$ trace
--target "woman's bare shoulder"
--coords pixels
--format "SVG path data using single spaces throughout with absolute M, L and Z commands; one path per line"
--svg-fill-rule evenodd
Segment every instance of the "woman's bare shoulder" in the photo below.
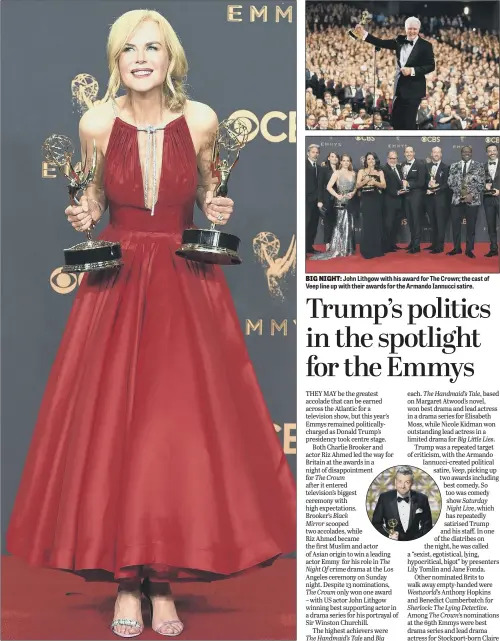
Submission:
M 86 138 L 91 138 L 100 139 L 107 138 L 112 128 L 115 116 L 111 102 L 107 101 L 91 108 L 83 115 L 80 121 L 79 126 L 80 135 Z
M 216 113 L 212 108 L 205 104 L 197 101 L 187 100 L 186 103 L 184 113 L 186 118 L 191 126 L 199 131 L 212 132 L 217 128 L 218 120 Z

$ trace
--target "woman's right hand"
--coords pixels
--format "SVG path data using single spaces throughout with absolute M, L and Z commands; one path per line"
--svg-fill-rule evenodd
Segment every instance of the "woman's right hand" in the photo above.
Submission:
M 84 195 L 80 199 L 80 205 L 71 205 L 66 208 L 65 213 L 69 222 L 76 231 L 84 232 L 93 227 L 97 223 L 101 216 L 102 212 L 98 202 Z

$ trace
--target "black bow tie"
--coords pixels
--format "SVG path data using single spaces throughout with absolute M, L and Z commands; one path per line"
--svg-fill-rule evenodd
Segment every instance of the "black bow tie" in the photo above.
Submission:
M 408 496 L 406 497 L 397 497 L 397 499 L 398 503 L 402 501 L 406 501 L 404 502 L 409 503 L 409 498 Z
M 496 163 L 496 161 L 489 161 L 489 163 L 487 164 L 491 165 L 495 165 Z
M 438 163 L 433 163 L 433 167 L 438 167 Z
M 410 44 L 408 45 L 413 46 L 414 42 L 415 41 L 411 41 L 407 39 L 404 39 L 403 42 L 403 44 Z
M 412 163 L 413 162 L 408 161 L 403 164 L 407 165 L 411 165 Z

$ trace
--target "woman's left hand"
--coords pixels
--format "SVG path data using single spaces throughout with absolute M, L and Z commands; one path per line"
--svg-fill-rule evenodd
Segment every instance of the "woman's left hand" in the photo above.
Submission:
M 211 222 L 220 225 L 226 224 L 230 217 L 233 211 L 234 201 L 230 198 L 219 196 L 214 197 L 213 191 L 207 191 L 205 199 L 204 213 Z

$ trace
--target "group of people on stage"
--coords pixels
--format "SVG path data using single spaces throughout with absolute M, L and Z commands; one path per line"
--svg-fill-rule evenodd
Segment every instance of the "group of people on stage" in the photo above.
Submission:
M 497 34 L 482 30 L 471 24 L 451 24 L 436 17 L 426 20 L 413 16 L 405 19 L 403 35 L 401 15 L 391 21 L 386 16 L 374 15 L 365 27 L 358 23 L 361 13 L 359 6 L 326 10 L 324 2 L 318 8 L 322 17 L 310 8 L 306 44 L 306 108 L 307 128 L 349 129 L 363 108 L 370 116 L 367 128 L 375 129 L 370 114 L 377 112 L 396 129 L 417 129 L 490 130 L 499 128 L 499 75 L 500 47 Z M 328 126 L 321 127 L 320 119 L 326 117 Z M 378 51 L 374 70 L 374 47 Z M 310 126 L 314 117 L 316 126 Z
M 461 160 L 450 165 L 443 162 L 441 148 L 436 146 L 431 151 L 431 163 L 415 158 L 414 147 L 406 146 L 404 150 L 405 161 L 400 163 L 396 150 L 389 150 L 386 164 L 382 167 L 376 153 L 370 151 L 363 157 L 363 165 L 358 171 L 354 170 L 351 157 L 347 154 L 329 153 L 326 161 L 320 163 L 320 147 L 313 143 L 308 146 L 306 165 L 306 254 L 312 254 L 311 260 L 325 260 L 354 254 L 356 250 L 354 231 L 354 200 L 359 194 L 362 223 L 360 245 L 360 254 L 368 259 L 403 249 L 396 244 L 397 229 L 403 217 L 407 220 L 410 232 L 410 241 L 405 249 L 410 255 L 421 252 L 421 217 L 426 212 L 431 231 L 431 244 L 424 249 L 436 255 L 444 251 L 445 233 L 450 217 L 453 242 L 453 248 L 446 253 L 451 256 L 462 253 L 461 242 L 462 220 L 466 221 L 465 255 L 474 259 L 475 232 L 479 208 L 482 200 L 486 217 L 490 246 L 486 258 L 498 256 L 497 223 L 500 199 L 500 176 L 497 144 L 491 143 L 486 146 L 487 162 L 482 163 L 472 159 L 472 147 L 466 146 L 461 147 Z M 323 218 L 325 251 L 321 252 L 313 247 L 321 217 Z

